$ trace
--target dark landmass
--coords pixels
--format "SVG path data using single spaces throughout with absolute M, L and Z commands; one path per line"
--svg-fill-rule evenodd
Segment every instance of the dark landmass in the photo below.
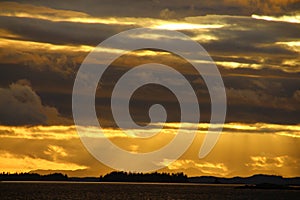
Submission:
M 40 175 L 36 173 L 16 173 L 12 174 L 8 173 L 1 173 L 0 176 L 0 181 L 68 181 L 69 179 L 67 175 L 64 175 L 60 173 L 57 173 L 45 175 Z
M 112 172 L 102 177 L 100 177 L 100 181 L 103 182 L 151 182 L 180 183 L 185 183 L 189 182 L 188 179 L 187 175 L 183 173 L 171 173 L 173 174 L 167 173 L 158 173 L 158 172 L 142 174 L 144 173 L 137 173 L 117 172 Z
M 65 181 L 88 182 L 147 182 L 170 183 L 187 183 L 220 184 L 245 184 L 245 186 L 241 186 L 237 188 L 260 189 L 294 189 L 294 187 L 290 188 L 289 186 L 300 186 L 300 177 L 290 178 L 283 178 L 282 176 L 268 175 L 264 175 L 260 174 L 249 177 L 243 177 L 223 178 L 211 176 L 188 177 L 183 173 L 160 173 L 156 172 L 152 173 L 138 173 L 116 172 L 111 172 L 111 173 L 98 177 L 69 177 L 66 175 L 59 173 L 55 173 L 46 175 L 42 175 L 35 173 L 17 173 L 13 174 L 7 173 L 0 173 L 0 181 Z
M 197 183 L 204 183 L 211 184 L 215 183 L 224 184 L 245 184 L 252 185 L 268 183 L 268 184 L 285 185 L 291 185 L 300 186 L 300 177 L 288 178 L 283 178 L 282 176 L 268 175 L 259 174 L 248 177 L 243 177 L 223 178 L 211 176 L 190 177 L 188 182 Z
M 184 183 L 188 182 L 188 178 L 185 174 L 181 173 L 160 173 L 156 172 L 143 174 L 144 173 L 138 173 L 116 172 L 111 172 L 111 173 L 98 177 L 69 177 L 60 173 L 56 173 L 47 175 L 40 175 L 36 173 L 16 173 L 12 174 L 8 173 L 4 173 L 0 174 L 0 181 L 67 181 L 88 182 L 152 182 L 175 183 Z

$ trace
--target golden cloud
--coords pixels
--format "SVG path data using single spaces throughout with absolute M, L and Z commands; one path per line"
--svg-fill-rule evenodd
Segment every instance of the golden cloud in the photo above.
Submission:
M 262 16 L 253 14 L 251 17 L 255 19 L 270 21 L 280 22 L 295 23 L 300 23 L 300 15 L 291 15 L 275 16 Z
M 130 21 L 130 18 L 126 20 L 121 21 L 115 18 L 96 18 L 82 12 L 67 10 L 59 10 L 46 7 L 42 6 L 36 6 L 28 4 L 22 4 L 14 2 L 0 2 L 0 10 L 1 16 L 22 17 L 39 19 L 52 21 L 57 22 L 63 21 L 70 22 L 90 23 L 113 24 L 130 25 L 135 23 Z
M 67 10 L 59 10 L 41 6 L 36 6 L 28 4 L 23 4 L 12 2 L 0 2 L 0 15 L 3 16 L 26 18 L 32 18 L 46 20 L 56 22 L 65 22 L 88 23 L 110 24 L 125 25 L 134 25 L 144 27 L 163 29 L 174 30 L 184 30 L 199 29 L 222 28 L 224 25 L 216 24 L 198 24 L 190 23 L 184 20 L 183 21 L 175 20 L 164 20 L 152 18 L 117 17 L 104 17 L 100 18 L 98 17 L 94 17 L 82 12 Z
M 195 168 L 199 170 L 204 174 L 206 175 L 217 176 L 225 176 L 228 174 L 228 170 L 227 166 L 223 163 L 218 163 L 204 162 L 186 159 L 187 160 L 178 160 L 170 164 L 170 165 L 166 167 L 171 170 L 179 170 L 186 169 Z
M 262 167 L 266 167 L 265 173 L 270 174 L 279 173 L 286 176 L 300 175 L 297 167 L 290 168 L 289 163 L 298 162 L 299 156 L 298 152 L 300 127 L 299 125 L 286 125 L 259 123 L 250 124 L 236 123 L 226 123 L 224 126 L 224 131 L 214 149 L 206 158 L 199 160 L 198 155 L 200 147 L 202 143 L 209 124 L 192 124 L 184 123 L 183 127 L 188 135 L 190 127 L 198 127 L 199 131 L 193 143 L 185 154 L 178 160 L 169 166 L 161 170 L 166 171 L 182 171 L 189 174 L 198 175 L 214 175 L 218 176 L 249 175 L 256 173 L 262 173 Z M 87 169 L 86 174 L 90 173 L 89 169 L 100 164 L 99 162 L 91 157 L 82 145 L 74 127 L 76 126 L 0 126 L 0 139 L 1 145 L 0 159 L 1 163 L 0 166 L 4 171 L 16 172 L 27 171 L 38 169 L 54 169 L 58 170 L 67 169 L 71 170 L 82 169 Z M 161 133 L 150 138 L 140 139 L 137 134 L 129 136 L 116 129 L 104 129 L 106 137 L 122 149 L 137 153 L 147 152 L 156 150 L 169 143 L 177 132 L 178 123 L 170 123 Z M 99 129 L 94 127 L 83 127 L 97 136 Z M 23 150 L 23 145 L 26 145 L 26 151 Z M 269 154 L 261 154 L 261 152 L 266 152 Z M 153 131 L 156 130 L 154 125 Z M 22 147 L 18 146 L 22 143 Z M 288 159 L 285 155 L 289 155 Z M 93 173 L 97 170 L 93 169 Z
M 76 127 L 72 125 L 46 126 L 6 126 L 0 125 L 0 138 L 13 138 L 36 139 L 38 140 L 43 139 L 66 140 L 79 138 L 76 131 Z M 107 128 L 103 129 L 105 137 L 112 139 L 116 138 L 133 139 L 139 139 L 141 134 L 144 138 L 145 135 L 154 135 L 157 133 L 156 137 L 152 136 L 150 139 L 158 138 L 162 136 L 166 138 L 173 138 L 177 133 L 179 127 L 181 127 L 186 134 L 189 134 L 190 130 L 198 129 L 197 133 L 202 134 L 206 134 L 208 129 L 210 125 L 209 123 L 201 123 L 197 124 L 189 123 L 168 123 L 164 124 L 164 129 L 157 129 L 154 127 L 161 127 L 161 123 L 156 124 L 152 124 L 153 128 L 149 130 L 144 130 L 143 133 L 139 129 L 135 129 L 125 130 L 131 134 L 126 134 L 121 130 L 117 129 Z M 300 125 L 283 125 L 277 124 L 255 123 L 251 124 L 237 123 L 227 123 L 223 125 L 223 134 L 246 133 L 269 134 L 275 134 L 284 136 L 288 136 L 296 138 L 300 138 Z M 99 138 L 103 137 L 98 134 L 100 130 L 99 127 L 81 127 L 77 127 L 77 128 L 86 133 L 86 137 L 92 137 Z M 212 127 L 217 128 L 222 126 L 221 124 L 216 124 Z
M 52 51 L 59 52 L 61 51 L 66 52 L 70 51 L 71 52 L 89 52 L 94 49 L 94 47 L 85 45 L 77 45 L 79 46 L 73 45 L 58 45 L 49 43 L 41 42 L 26 41 L 22 40 L 4 39 L 2 37 L 1 41 L 0 48 L 7 49 L 9 49 L 13 46 L 15 50 L 22 50 L 46 51 Z
M 1 170 L 7 172 L 15 173 L 16 172 L 29 172 L 29 171 L 38 169 L 43 170 L 71 170 L 86 169 L 89 167 L 82 165 L 80 165 L 68 162 L 63 162 L 51 161 L 40 158 L 34 158 L 27 156 L 19 156 L 9 153 L 10 152 L 0 151 L 0 156 Z
M 297 170 L 297 166 L 299 165 L 299 160 L 295 158 L 291 157 L 287 155 L 278 156 L 266 155 L 258 155 L 256 156 L 251 156 L 251 161 L 252 162 L 244 164 L 248 167 L 259 172 L 264 173 L 267 171 L 272 172 L 275 174 L 281 174 L 285 171 L 292 171 Z

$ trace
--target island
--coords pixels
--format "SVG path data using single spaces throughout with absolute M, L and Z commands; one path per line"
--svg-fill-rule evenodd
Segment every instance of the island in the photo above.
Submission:
M 150 173 L 124 172 L 122 171 L 113 171 L 103 176 L 95 177 L 69 177 L 65 174 L 60 173 L 56 173 L 44 175 L 41 175 L 37 173 L 12 173 L 14 174 L 6 173 L 0 173 L 0 182 L 11 181 L 62 181 L 85 182 L 97 182 L 101 183 L 112 182 L 128 182 L 151 183 L 179 183 L 186 184 L 184 183 L 195 184 L 238 184 L 237 189 L 278 189 L 282 190 L 287 189 L 300 189 L 300 177 L 286 178 L 280 176 L 259 174 L 248 177 L 235 177 L 229 178 L 209 176 L 189 177 L 185 174 L 181 172 L 177 173 L 154 172 Z

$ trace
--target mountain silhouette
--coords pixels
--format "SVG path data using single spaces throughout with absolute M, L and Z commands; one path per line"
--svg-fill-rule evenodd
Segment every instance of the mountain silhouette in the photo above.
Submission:
M 57 173 L 42 175 L 35 173 L 16 173 L 12 174 L 8 173 L 0 173 L 0 181 L 73 181 L 96 182 L 149 182 L 172 183 L 192 183 L 215 184 L 244 184 L 253 186 L 254 185 L 262 185 L 262 187 L 266 186 L 275 185 L 283 185 L 300 186 L 300 177 L 288 178 L 283 178 L 282 176 L 268 175 L 259 174 L 248 177 L 239 177 L 227 178 L 210 176 L 188 177 L 183 173 L 161 173 L 157 172 L 149 173 L 138 173 L 126 172 L 114 171 L 103 176 L 97 177 L 69 177 L 61 173 Z

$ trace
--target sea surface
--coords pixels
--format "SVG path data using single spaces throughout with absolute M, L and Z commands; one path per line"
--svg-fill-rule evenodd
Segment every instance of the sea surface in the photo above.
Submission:
M 162 199 L 166 200 L 177 199 L 202 199 L 207 200 L 234 199 L 289 199 L 300 199 L 300 190 L 281 190 L 241 189 L 234 188 L 238 185 L 229 185 L 215 184 L 211 185 L 207 184 L 175 184 L 140 183 L 93 183 L 71 182 L 0 182 L 0 200 L 36 199 L 38 200 L 49 199 L 66 200 L 81 199 L 120 199 L 124 200 L 133 199 Z

